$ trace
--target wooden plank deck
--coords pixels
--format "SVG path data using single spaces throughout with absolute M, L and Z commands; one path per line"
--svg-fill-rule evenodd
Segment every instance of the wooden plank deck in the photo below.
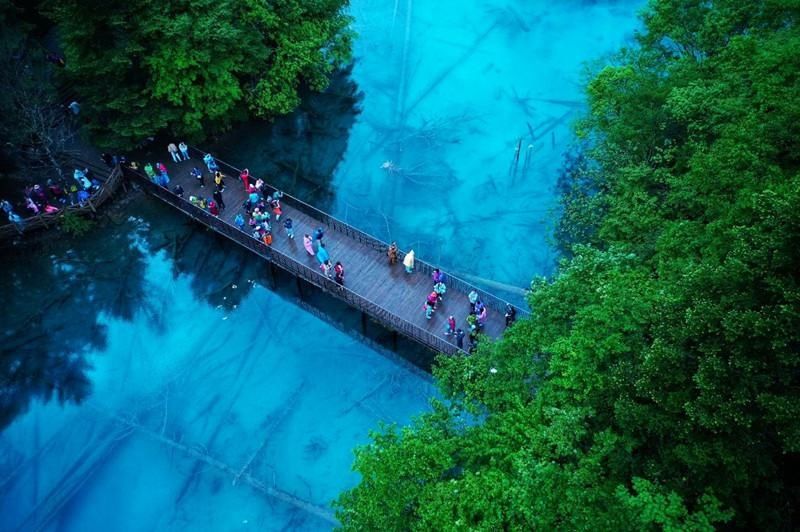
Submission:
M 303 234 L 312 234 L 318 226 L 325 230 L 324 242 L 332 263 L 341 261 L 345 269 L 345 286 L 359 296 L 382 307 L 401 319 L 446 341 L 452 346 L 451 351 L 455 351 L 455 339 L 444 335 L 448 317 L 451 313 L 456 319 L 458 326 L 468 333 L 469 329 L 466 321 L 470 308 L 467 295 L 470 287 L 448 275 L 447 292 L 431 320 L 426 319 L 423 306 L 432 288 L 433 282 L 428 272 L 418 270 L 408 275 L 400 261 L 391 267 L 388 263 L 385 245 L 370 236 L 371 242 L 362 242 L 349 231 L 358 231 L 346 225 L 346 231 L 339 228 L 347 224 L 336 221 L 332 228 L 329 215 L 319 212 L 317 218 L 295 207 L 307 207 L 300 201 L 287 196 L 282 203 L 283 214 L 280 223 L 276 223 L 272 215 L 273 243 L 271 247 L 301 264 L 319 271 L 319 264 L 316 258 L 309 255 L 303 245 Z M 210 200 L 215 187 L 213 177 L 207 170 L 202 158 L 203 152 L 191 149 L 192 159 L 178 163 L 162 160 L 168 169 L 170 192 L 178 183 L 183 187 L 185 200 L 192 194 Z M 236 214 L 241 213 L 247 218 L 243 205 L 247 196 L 239 176 L 239 170 L 217 160 L 218 165 L 225 176 L 225 189 L 222 195 L 226 206 L 218 218 L 233 227 Z M 505 328 L 503 313 L 505 302 L 476 289 L 487 304 L 488 320 L 482 332 L 489 337 L 498 338 Z M 197 167 L 205 173 L 205 187 L 201 188 L 199 184 L 190 174 L 192 167 Z M 282 223 L 287 216 L 293 220 L 295 239 L 289 239 Z M 469 347 L 469 340 L 465 336 L 463 348 Z M 522 309 L 518 309 L 518 318 L 526 313 Z M 431 266 L 418 262 L 425 257 L 417 257 L 418 265 Z M 269 190 L 274 190 L 268 182 Z

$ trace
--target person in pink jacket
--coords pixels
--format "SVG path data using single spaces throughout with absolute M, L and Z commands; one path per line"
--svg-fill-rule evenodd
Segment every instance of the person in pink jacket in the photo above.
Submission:
M 313 247 L 313 241 L 310 235 L 306 234 L 305 234 L 303 239 L 304 247 L 309 254 L 309 255 L 313 256 L 317 255 L 316 254 Z

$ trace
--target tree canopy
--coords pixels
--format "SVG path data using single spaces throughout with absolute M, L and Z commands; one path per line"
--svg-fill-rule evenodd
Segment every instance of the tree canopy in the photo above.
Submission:
M 355 468 L 363 480 L 336 501 L 344 529 L 522 529 L 707 530 L 723 524 L 737 528 L 793 529 L 800 485 L 795 473 L 800 442 L 800 268 L 800 31 L 800 4 L 792 0 L 653 0 L 643 13 L 644 28 L 635 48 L 623 50 L 587 84 L 589 110 L 576 128 L 586 148 L 565 196 L 557 235 L 570 250 L 553 280 L 534 280 L 529 301 L 533 317 L 514 325 L 498 343 L 482 344 L 475 357 L 441 358 L 435 372 L 444 400 L 407 428 L 383 427 L 356 454 Z
M 348 0 L 182 0 L 167 2 L 148 0 L 53 0 L 46 8 L 58 27 L 67 59 L 66 73 L 81 98 L 81 109 L 96 143 L 104 147 L 129 148 L 162 130 L 197 141 L 210 131 L 222 129 L 249 114 L 267 118 L 290 112 L 299 104 L 299 91 L 305 88 L 318 91 L 327 87 L 329 73 L 349 59 L 351 39 L 348 16 L 343 12 Z

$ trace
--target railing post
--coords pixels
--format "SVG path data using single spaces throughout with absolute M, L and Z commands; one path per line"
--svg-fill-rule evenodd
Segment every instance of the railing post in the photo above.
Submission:
M 274 262 L 271 260 L 269 261 L 270 281 L 272 291 L 276 290 L 277 286 L 276 273 L 275 266 Z

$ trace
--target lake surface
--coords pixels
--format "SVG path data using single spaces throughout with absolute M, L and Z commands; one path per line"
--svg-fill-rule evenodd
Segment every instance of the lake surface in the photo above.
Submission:
M 3 391 L 0 442 L 0 528 L 79 530 L 322 530 L 331 528 L 329 502 L 359 479 L 350 469 L 353 451 L 381 421 L 403 423 L 425 410 L 434 389 L 428 376 L 402 357 L 415 358 L 414 349 L 402 348 L 396 357 L 346 331 L 354 321 L 346 308 L 313 293 L 303 302 L 290 282 L 273 283 L 263 262 L 193 225 L 153 200 L 141 197 L 113 209 L 112 218 L 82 239 L 49 243 L 25 252 L 4 253 L 0 290 L 3 295 L 3 360 L 27 380 Z M 337 77 L 328 93 L 310 98 L 297 113 L 270 126 L 250 123 L 212 145 L 219 157 L 246 167 L 359 227 L 512 298 L 520 298 L 531 277 L 553 272 L 555 253 L 547 241 L 563 154 L 571 148 L 570 122 L 580 111 L 584 61 L 597 60 L 630 40 L 642 2 L 441 2 L 354 0 L 357 60 L 351 73 Z M 57 383 L 58 391 L 45 401 L 46 383 Z

